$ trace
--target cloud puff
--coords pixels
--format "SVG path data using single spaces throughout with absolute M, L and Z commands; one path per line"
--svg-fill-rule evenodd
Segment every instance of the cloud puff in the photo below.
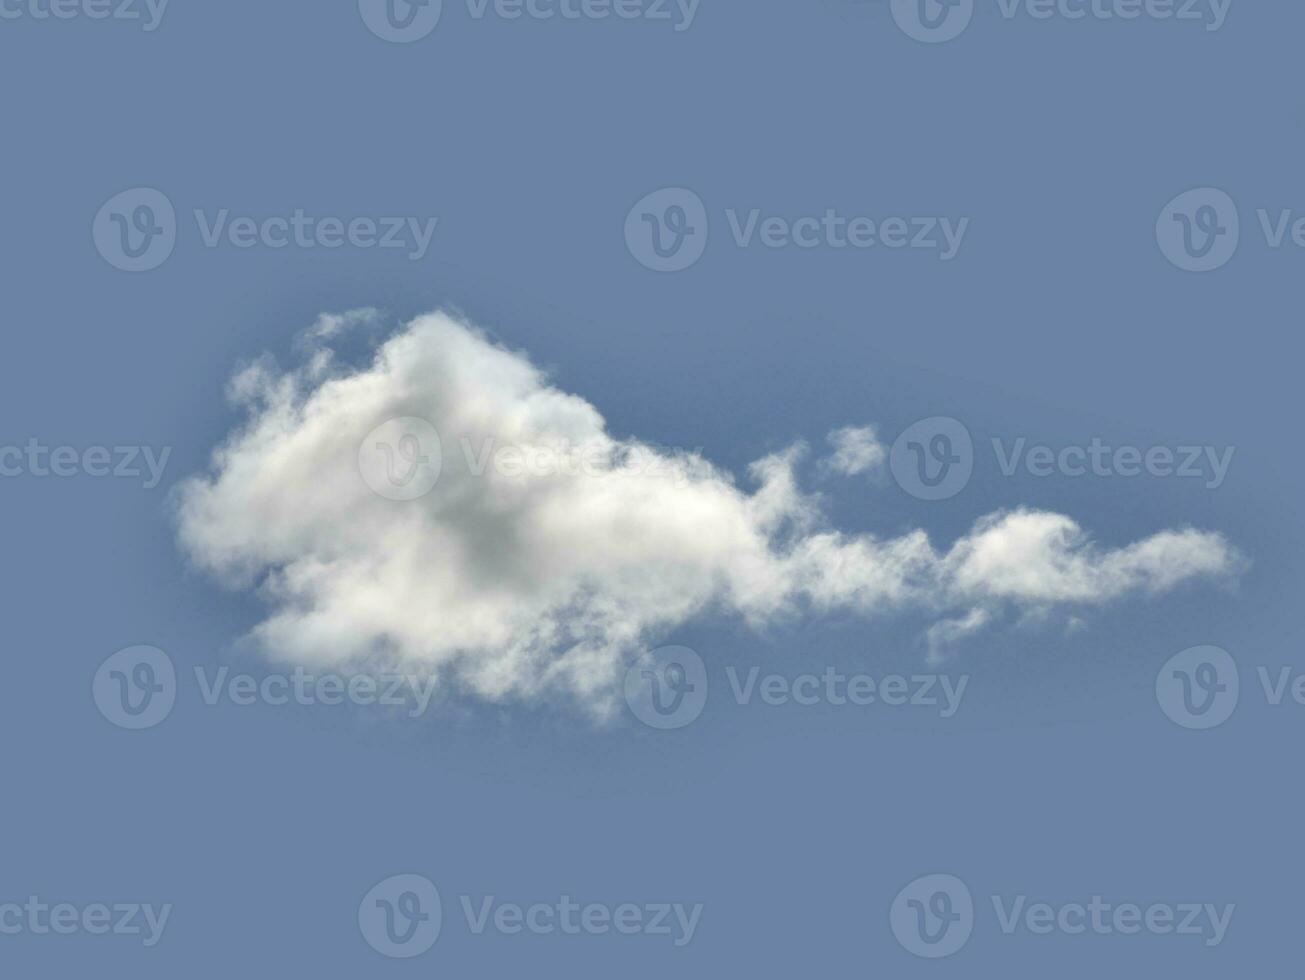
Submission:
M 828 440 L 835 452 L 822 462 L 827 468 L 839 474 L 851 476 L 871 471 L 882 465 L 887 455 L 885 447 L 879 442 L 875 429 L 870 426 L 840 428 L 829 434 Z
M 1118 550 L 1098 547 L 1070 517 L 1024 509 L 989 515 L 943 552 L 920 530 L 895 538 L 845 534 L 827 526 L 815 497 L 802 491 L 797 474 L 804 452 L 800 445 L 753 463 L 746 488 L 702 457 L 611 436 L 595 406 L 553 386 L 525 354 L 508 350 L 445 314 L 418 317 L 382 344 L 369 365 L 357 369 L 341 363 L 328 344 L 361 314 L 311 332 L 305 364 L 285 372 L 264 360 L 236 375 L 229 392 L 247 419 L 214 454 L 212 473 L 187 481 L 178 492 L 178 527 L 182 546 L 197 564 L 235 588 L 258 587 L 271 609 L 252 637 L 276 660 L 338 668 L 397 668 L 428 673 L 472 696 L 496 702 L 566 692 L 597 712 L 607 709 L 625 666 L 644 646 L 704 612 L 732 614 L 758 626 L 794 611 L 919 612 L 935 620 L 926 637 L 931 650 L 984 626 L 1003 608 L 1085 607 L 1133 593 L 1159 593 L 1189 579 L 1232 576 L 1241 560 L 1219 534 L 1194 530 L 1165 531 Z M 417 499 L 397 500 L 372 489 L 359 466 L 360 446 L 377 427 L 401 418 L 427 419 L 439 434 L 439 479 Z M 873 429 L 845 429 L 833 442 L 845 473 L 873 465 Z

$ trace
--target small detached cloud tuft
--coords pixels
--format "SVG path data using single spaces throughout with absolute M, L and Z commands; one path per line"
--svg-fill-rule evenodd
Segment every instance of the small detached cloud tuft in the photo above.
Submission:
M 330 346 L 351 326 L 377 319 L 373 310 L 323 318 L 303 339 L 304 363 L 283 371 L 267 358 L 237 374 L 228 392 L 246 418 L 214 453 L 211 472 L 185 482 L 177 497 L 179 542 L 194 562 L 234 589 L 257 589 L 270 610 L 251 638 L 274 659 L 317 667 L 404 670 L 435 678 L 467 696 L 498 703 L 564 694 L 600 716 L 613 710 L 624 669 L 641 651 L 696 616 L 725 613 L 758 627 L 795 612 L 925 616 L 930 657 L 1008 615 L 1059 609 L 1072 616 L 1128 595 L 1154 596 L 1191 582 L 1231 579 L 1245 564 L 1221 534 L 1194 529 L 1165 530 L 1121 548 L 1103 547 L 1068 516 L 1024 508 L 988 515 L 949 547 L 939 550 L 922 529 L 890 538 L 830 528 L 815 494 L 802 490 L 800 446 L 758 460 L 742 482 L 696 453 L 671 453 L 638 440 L 614 438 L 596 406 L 554 386 L 524 353 L 503 348 L 466 323 L 440 313 L 420 316 L 382 342 L 364 367 L 349 366 Z M 884 450 L 869 426 L 835 431 L 830 466 L 852 475 L 882 465 Z M 394 494 L 377 492 L 359 458 L 375 444 L 399 478 Z M 427 441 L 389 429 L 419 419 Z M 404 484 L 419 461 L 427 467 L 425 484 Z
M 825 467 L 841 475 L 851 476 L 874 471 L 880 468 L 887 457 L 887 450 L 877 437 L 876 430 L 871 426 L 839 428 L 829 434 L 828 441 L 834 449 L 833 453 L 822 461 Z

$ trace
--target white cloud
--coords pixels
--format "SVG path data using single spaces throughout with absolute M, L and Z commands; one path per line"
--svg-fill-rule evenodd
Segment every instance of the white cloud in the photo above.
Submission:
M 381 318 L 380 310 L 368 307 L 337 313 L 321 313 L 314 324 L 304 332 L 302 339 L 309 343 L 330 339 L 360 325 L 377 323 Z
M 840 474 L 851 476 L 871 471 L 881 466 L 886 458 L 888 452 L 878 439 L 876 431 L 872 426 L 840 428 L 830 433 L 828 439 L 835 451 L 822 462 L 826 467 Z
M 987 610 L 981 607 L 975 607 L 962 617 L 941 620 L 926 629 L 926 642 L 928 650 L 928 659 L 931 664 L 937 664 L 944 660 L 946 654 L 962 639 L 977 632 L 990 623 L 991 615 Z
M 271 607 L 253 637 L 274 658 L 313 665 L 394 667 L 431 673 L 475 696 L 493 701 L 568 692 L 597 712 L 606 709 L 628 658 L 687 620 L 709 611 L 737 614 L 756 626 L 797 609 L 873 614 L 911 610 L 936 620 L 926 636 L 931 649 L 981 627 L 1004 607 L 1087 606 L 1132 593 L 1162 592 L 1190 579 L 1233 576 L 1241 560 L 1219 534 L 1192 530 L 1166 531 L 1120 549 L 1099 548 L 1069 517 L 1026 509 L 990 515 L 943 553 L 919 530 L 894 539 L 845 534 L 826 526 L 815 497 L 799 488 L 800 446 L 753 463 L 748 490 L 701 457 L 612 438 L 595 406 L 553 386 L 525 355 L 496 346 L 477 330 L 439 313 L 418 318 L 382 345 L 366 369 L 342 367 L 324 344 L 350 323 L 314 330 L 305 366 L 282 372 L 266 359 L 236 375 L 229 392 L 249 418 L 215 453 L 212 473 L 183 484 L 178 500 L 180 541 L 196 563 L 238 589 L 257 585 Z M 444 448 L 439 480 L 425 497 L 399 502 L 371 491 L 358 470 L 358 450 L 365 436 L 388 419 L 409 416 L 431 421 Z M 849 428 L 833 445 L 852 448 L 848 473 L 867 463 L 873 430 Z M 499 465 L 501 449 L 517 454 L 522 465 Z

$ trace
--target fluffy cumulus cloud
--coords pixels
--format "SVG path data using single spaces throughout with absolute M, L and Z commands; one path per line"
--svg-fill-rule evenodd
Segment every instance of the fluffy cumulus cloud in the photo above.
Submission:
M 840 428 L 829 434 L 828 441 L 835 451 L 823 461 L 827 468 L 837 473 L 850 476 L 873 471 L 880 467 L 886 459 L 887 451 L 879 441 L 875 429 L 870 426 Z
M 609 708 L 627 662 L 682 623 L 705 613 L 733 615 L 756 627 L 797 611 L 876 615 L 907 612 L 928 617 L 925 642 L 934 656 L 1008 612 L 1082 611 L 1126 595 L 1164 592 L 1188 581 L 1235 575 L 1241 560 L 1220 534 L 1191 529 L 1165 530 L 1123 548 L 1102 548 L 1069 516 L 1021 509 L 987 515 L 963 537 L 942 550 L 921 530 L 890 539 L 832 529 L 800 482 L 801 445 L 758 460 L 741 481 L 701 457 L 612 436 L 594 405 L 553 385 L 525 354 L 499 347 L 476 329 L 441 313 L 420 317 L 386 339 L 365 366 L 348 366 L 331 346 L 371 312 L 322 319 L 306 337 L 304 364 L 285 371 L 264 360 L 238 373 L 229 389 L 245 420 L 215 453 L 211 473 L 183 484 L 178 500 L 179 539 L 193 561 L 235 588 L 258 588 L 270 610 L 252 638 L 276 660 L 337 669 L 401 669 L 433 674 L 451 689 L 492 702 L 562 693 L 599 712 Z M 852 475 L 881 464 L 883 451 L 872 429 L 842 429 L 831 437 L 835 470 Z M 420 465 L 439 479 L 409 500 L 368 478 L 367 454 L 383 450 L 403 483 Z M 401 419 L 429 421 L 410 435 Z

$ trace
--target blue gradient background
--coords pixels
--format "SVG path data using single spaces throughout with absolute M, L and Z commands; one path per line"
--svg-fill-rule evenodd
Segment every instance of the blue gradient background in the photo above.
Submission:
M 1253 668 L 1299 663 L 1302 646 L 1298 308 L 1301 250 L 1268 251 L 1254 229 L 1253 208 L 1305 207 L 1299 56 L 1305 9 L 1236 0 L 1222 32 L 1171 22 L 1005 21 L 984 1 L 962 37 L 934 47 L 905 38 L 882 3 L 705 0 L 691 31 L 642 22 L 474 21 L 457 2 L 424 42 L 390 45 L 367 33 L 352 2 L 173 2 L 155 34 L 118 21 L 0 21 L 0 80 L 4 84 L 0 444 L 175 446 L 162 487 L 94 478 L 0 480 L 7 639 L 0 707 L 5 766 L 0 900 L 174 902 L 164 942 L 152 950 L 127 937 L 0 936 L 0 968 L 9 976 L 70 976 L 94 968 L 127 977 L 507 975 L 533 969 L 585 977 L 1060 975 L 1157 972 L 1197 978 L 1276 973 L 1296 962 L 1301 902 L 1299 745 L 1305 708 L 1265 706 Z M 693 448 L 734 469 L 799 437 L 816 444 L 834 426 L 875 421 L 887 437 L 930 414 L 963 419 L 980 448 L 974 481 L 955 499 L 931 504 L 855 479 L 824 486 L 837 525 L 887 533 L 922 525 L 942 544 L 992 510 L 1024 503 L 1071 514 L 1110 546 L 1185 523 L 1225 532 L 1255 563 L 1236 591 L 1196 588 L 1094 611 L 1084 631 L 992 630 L 972 641 L 946 669 L 974 676 L 960 714 L 945 722 L 908 710 L 734 706 L 721 669 L 920 671 L 920 621 L 801 621 L 759 636 L 736 622 L 698 621 L 662 639 L 696 648 L 711 667 L 712 699 L 696 725 L 662 734 L 627 720 L 604 732 L 556 707 L 466 708 L 407 724 L 379 724 L 364 711 L 202 705 L 191 670 L 233 662 L 230 647 L 261 610 L 186 569 L 173 544 L 167 489 L 200 468 L 234 420 L 221 391 L 234 367 L 266 350 L 288 362 L 292 336 L 322 312 L 362 306 L 406 314 L 455 307 L 600 407 L 615 432 Z M 675 276 L 640 268 L 621 241 L 626 210 L 649 190 L 692 187 L 713 212 L 969 215 L 971 230 L 955 262 L 908 252 L 736 249 L 719 219 L 703 261 Z M 1214 493 L 1189 480 L 1001 477 L 988 440 L 1236 445 L 1230 478 Z M 1002 935 L 986 895 L 1044 899 L 1237 903 L 1228 938 L 1213 950 L 1191 937 Z M 457 911 L 461 893 L 511 901 L 704 902 L 694 943 L 677 950 L 666 937 L 471 936 Z M 191 209 L 245 214 L 439 215 L 434 247 L 420 263 L 397 251 L 202 248 Z M 168 650 L 183 678 L 177 709 L 159 729 L 135 734 L 109 726 L 90 700 L 90 679 L 105 656 L 138 642 Z M 1225 646 L 1242 664 L 1243 702 L 1228 724 L 1204 734 L 1178 729 L 1155 706 L 1154 675 L 1172 653 L 1204 642 Z M 445 932 L 430 953 L 409 962 L 382 960 L 358 934 L 357 901 L 379 879 L 406 871 L 428 875 L 444 893 Z M 887 908 L 904 883 L 935 870 L 960 875 L 977 896 L 975 937 L 951 960 L 918 961 L 893 941 Z M 1243 248 L 1228 267 L 1204 277 L 1178 272 L 1155 246 L 1155 216 L 1176 193 L 1211 184 L 1242 204 Z M 104 200 L 135 185 L 166 191 L 183 221 L 176 253 L 153 273 L 122 274 L 94 252 L 89 224 Z

